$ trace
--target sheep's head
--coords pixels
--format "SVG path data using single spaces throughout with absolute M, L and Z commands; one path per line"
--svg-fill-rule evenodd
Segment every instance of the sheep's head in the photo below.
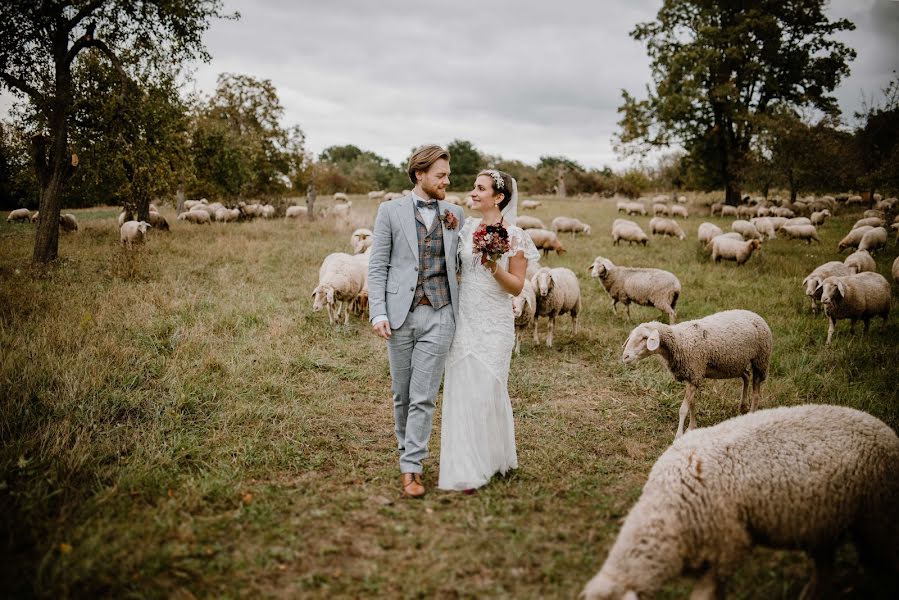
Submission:
M 761 241 L 757 239 L 753 239 L 749 241 L 750 252 L 757 250 L 761 247 Z
M 138 224 L 138 230 L 143 234 L 145 234 L 148 228 L 152 228 L 151 224 L 145 221 L 140 221 Z
M 591 235 L 591 226 L 589 225 L 584 225 L 583 229 L 583 233 L 587 235 Z
M 526 305 L 528 301 L 522 290 L 522 293 L 512 298 L 512 304 L 513 314 L 515 318 L 519 318 L 523 313 Z
M 327 305 L 333 305 L 335 298 L 335 290 L 331 285 L 323 284 L 315 288 L 312 293 L 313 301 L 313 312 L 317 312 L 323 309 Z
M 582 592 L 582 597 L 586 600 L 639 600 L 637 593 L 633 590 L 629 590 L 606 574 L 605 570 L 601 570 L 595 577 L 589 581 Z
M 597 256 L 592 264 L 587 269 L 591 274 L 591 278 L 599 278 L 601 279 L 605 277 L 609 271 L 615 265 L 608 259 L 601 256 Z
M 806 296 L 818 299 L 820 298 L 820 293 L 822 278 L 818 275 L 809 275 L 803 282 Z
M 660 334 L 658 328 L 659 323 L 644 323 L 634 328 L 625 343 L 623 348 L 622 361 L 628 365 L 633 364 L 657 352 L 660 345 Z
M 550 269 L 543 267 L 533 276 L 533 285 L 538 296 L 545 297 L 554 289 L 554 283 Z
M 840 304 L 846 292 L 845 282 L 832 278 L 826 278 L 822 285 L 821 301 L 827 311 L 834 308 Z

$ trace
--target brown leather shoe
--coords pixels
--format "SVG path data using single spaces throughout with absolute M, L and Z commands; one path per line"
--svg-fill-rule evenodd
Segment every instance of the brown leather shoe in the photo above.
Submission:
M 425 494 L 425 489 L 422 483 L 422 477 L 420 473 L 402 473 L 402 482 L 403 492 L 405 496 L 413 498 L 422 498 Z

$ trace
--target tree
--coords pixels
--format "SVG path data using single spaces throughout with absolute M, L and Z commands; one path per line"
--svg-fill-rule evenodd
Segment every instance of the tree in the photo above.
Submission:
M 451 180 L 453 189 L 468 191 L 472 189 L 477 175 L 486 165 L 484 158 L 471 142 L 463 140 L 454 140 L 446 148 L 451 158 Z
M 855 134 L 855 146 L 861 169 L 859 182 L 872 196 L 879 189 L 895 192 L 899 191 L 899 78 L 894 78 L 883 91 L 884 98 L 883 103 L 870 102 L 855 116 L 863 122 Z
M 652 148 L 682 145 L 693 163 L 704 163 L 705 185 L 724 185 L 728 204 L 738 202 L 752 141 L 758 130 L 760 116 L 768 115 L 776 104 L 791 108 L 813 107 L 827 113 L 836 112 L 836 100 L 829 94 L 848 73 L 848 62 L 855 58 L 855 51 L 829 37 L 838 32 L 855 28 L 847 19 L 830 21 L 824 13 L 825 0 L 760 0 L 752 3 L 723 0 L 665 0 L 654 21 L 637 25 L 630 36 L 646 44 L 651 63 L 653 86 L 647 88 L 647 99 L 639 100 L 623 90 L 619 139 L 621 151 L 645 153 Z
M 129 65 L 122 60 L 125 49 L 134 50 L 129 54 L 153 64 L 178 64 L 197 57 L 208 59 L 200 38 L 214 17 L 222 17 L 220 0 L 7 0 L 0 4 L 0 82 L 20 98 L 27 98 L 32 118 L 30 123 L 32 159 L 40 188 L 40 213 L 32 261 L 37 264 L 44 264 L 56 259 L 58 251 L 58 220 L 64 188 L 79 160 L 69 149 L 69 132 L 74 104 L 73 68 L 84 50 L 94 48 L 120 73 L 123 81 L 127 79 Z
M 364 193 L 375 190 L 400 189 L 408 186 L 408 179 L 404 172 L 392 164 L 389 160 L 370 151 L 364 151 L 353 145 L 344 145 L 325 148 L 320 155 L 320 169 L 317 173 L 316 178 L 323 191 L 338 192 Z

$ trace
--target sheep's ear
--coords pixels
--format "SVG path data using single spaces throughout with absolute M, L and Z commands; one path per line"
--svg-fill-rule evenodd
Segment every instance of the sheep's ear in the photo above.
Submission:
M 590 264 L 586 269 L 587 271 L 592 273 L 594 265 L 595 264 Z
M 846 292 L 845 283 L 842 281 L 837 281 L 837 289 L 838 289 L 841 296 L 845 297 Z
M 334 291 L 333 289 L 329 289 L 326 294 L 327 300 L 329 304 L 334 302 Z
M 314 299 L 319 291 L 319 289 L 321 288 L 317 287 L 312 291 L 311 297 Z
M 660 339 L 658 330 L 652 330 L 647 339 L 646 345 L 648 350 L 651 352 L 655 352 L 659 347 L 660 343 Z

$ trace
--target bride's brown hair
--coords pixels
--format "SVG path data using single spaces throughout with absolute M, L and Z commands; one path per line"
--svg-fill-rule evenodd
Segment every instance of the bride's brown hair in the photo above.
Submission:
M 498 205 L 498 209 L 503 210 L 511 200 L 512 196 L 512 178 L 509 174 L 497 169 L 487 169 L 479 172 L 477 176 L 486 175 L 491 178 L 491 184 L 494 191 L 494 195 L 499 194 L 503 194 L 503 199 Z M 499 173 L 503 182 L 503 189 L 497 189 L 496 182 L 494 178 L 494 173 Z

